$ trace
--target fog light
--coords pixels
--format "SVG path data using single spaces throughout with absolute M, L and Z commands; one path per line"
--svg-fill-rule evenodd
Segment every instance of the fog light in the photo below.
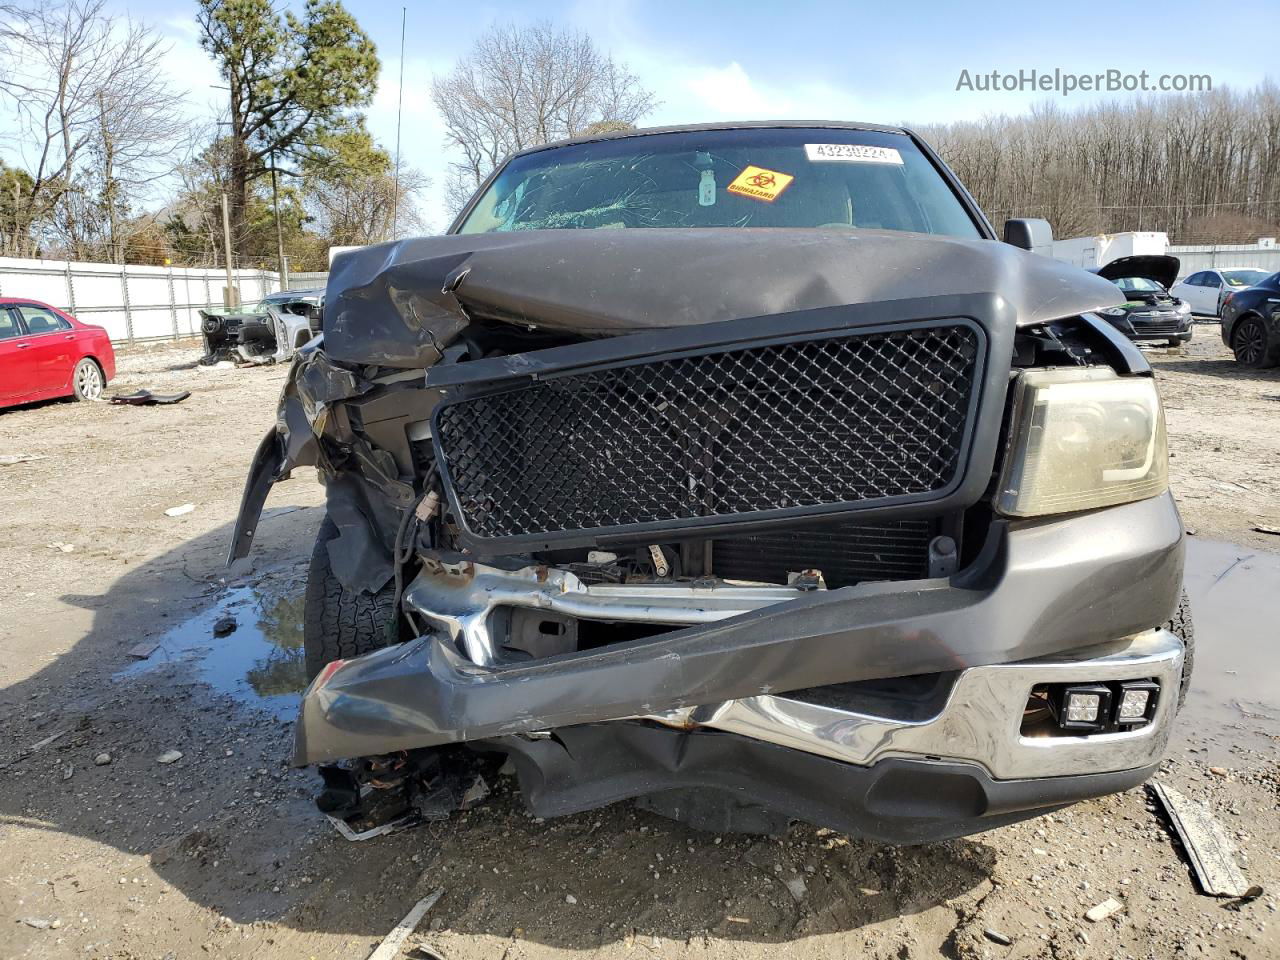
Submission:
M 1070 730 L 1100 731 L 1109 723 L 1112 694 L 1109 688 L 1100 684 L 1094 685 L 1068 686 L 1059 687 L 1052 704 L 1059 727 Z
M 1159 688 L 1157 684 L 1147 681 L 1129 681 L 1121 684 L 1115 718 L 1116 724 L 1129 726 L 1142 724 L 1148 721 L 1152 715 Z
M 1072 693 L 1067 695 L 1067 705 L 1066 716 L 1069 721 L 1092 723 L 1097 721 L 1101 703 L 1101 695 L 1089 693 Z

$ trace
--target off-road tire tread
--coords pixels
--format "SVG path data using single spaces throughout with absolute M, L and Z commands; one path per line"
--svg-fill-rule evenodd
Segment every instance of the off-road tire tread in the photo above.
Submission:
M 1164 628 L 1183 640 L 1185 651 L 1182 675 L 1179 689 L 1178 708 L 1182 707 L 1188 692 L 1194 664 L 1195 635 L 1191 609 L 1187 594 L 1183 592 L 1173 616 L 1164 624 Z
M 390 625 L 394 622 L 394 586 L 390 583 L 376 593 L 354 593 L 343 586 L 331 569 L 327 546 L 337 535 L 336 525 L 327 516 L 319 530 L 311 560 L 304 604 L 304 640 L 305 662 L 308 679 L 313 678 L 327 663 L 368 653 L 387 645 Z

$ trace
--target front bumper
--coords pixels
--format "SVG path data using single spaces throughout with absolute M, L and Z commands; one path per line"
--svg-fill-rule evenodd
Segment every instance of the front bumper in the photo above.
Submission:
M 1185 343 L 1193 338 L 1193 320 L 1191 314 L 1165 314 L 1154 317 L 1140 317 L 1131 315 L 1123 317 L 1104 317 L 1130 340 L 1142 342 L 1174 340 Z

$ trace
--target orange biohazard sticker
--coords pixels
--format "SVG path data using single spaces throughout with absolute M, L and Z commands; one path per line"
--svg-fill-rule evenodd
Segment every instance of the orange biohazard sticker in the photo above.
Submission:
M 770 170 L 749 164 L 726 188 L 730 192 L 766 202 L 775 201 L 795 178 L 791 175 Z

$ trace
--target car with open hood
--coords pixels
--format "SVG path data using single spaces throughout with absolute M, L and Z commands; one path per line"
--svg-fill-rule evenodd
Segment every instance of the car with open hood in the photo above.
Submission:
M 1134 344 L 1098 313 L 1128 301 L 1111 281 L 1029 251 L 1051 239 L 1044 220 L 1008 220 L 1002 242 L 963 186 L 924 141 L 906 129 L 851 123 L 755 123 L 637 130 L 533 148 L 508 158 L 478 190 L 446 235 L 379 244 L 334 259 L 318 338 L 297 352 L 272 426 L 252 461 L 230 555 L 249 552 L 271 484 L 299 465 L 315 465 L 325 482 L 327 510 L 311 562 L 303 633 L 310 681 L 295 729 L 294 763 L 320 767 L 323 809 L 355 831 L 380 809 L 428 817 L 466 801 L 475 758 L 509 758 L 528 806 L 543 817 L 629 800 L 705 829 L 779 832 L 794 818 L 893 842 L 921 842 L 979 831 L 1143 782 L 1159 763 L 1189 675 L 1192 637 L 1182 587 L 1184 531 L 1168 488 L 1164 417 L 1151 369 Z
M 1113 282 L 1127 298 L 1124 303 L 1100 310 L 1099 314 L 1132 341 L 1159 341 L 1175 347 L 1189 342 L 1193 337 L 1192 304 L 1168 292 L 1178 274 L 1180 262 L 1175 256 L 1138 255 L 1116 259 L 1096 269 L 1098 275 Z

